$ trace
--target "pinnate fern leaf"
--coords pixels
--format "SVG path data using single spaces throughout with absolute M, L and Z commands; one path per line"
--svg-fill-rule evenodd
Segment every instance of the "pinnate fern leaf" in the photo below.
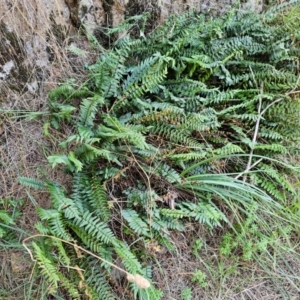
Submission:
M 94 216 L 88 211 L 87 210 L 80 218 L 74 219 L 74 223 L 78 226 L 85 230 L 88 233 L 107 244 L 114 244 L 118 241 L 117 240 L 113 233 L 106 223 L 100 221 L 98 217 L 99 216 Z
M 51 286 L 54 290 L 54 291 L 57 290 L 60 279 L 58 273 L 57 267 L 53 261 L 48 258 L 49 257 L 49 252 L 46 252 L 41 249 L 34 241 L 32 245 L 34 249 L 35 257 L 38 263 L 39 268 L 41 272 L 45 277 L 47 281 Z
M 128 223 L 129 225 L 138 235 L 147 236 L 149 237 L 150 234 L 148 225 L 141 219 L 137 212 L 131 209 L 125 209 L 127 210 L 122 210 L 122 215 Z

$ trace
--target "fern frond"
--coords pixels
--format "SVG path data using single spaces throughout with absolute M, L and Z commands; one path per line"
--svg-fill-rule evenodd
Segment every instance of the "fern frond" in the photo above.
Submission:
M 50 230 L 53 235 L 63 239 L 67 241 L 71 241 L 72 239 L 66 225 L 66 220 L 61 212 L 56 215 L 51 217 L 48 221 L 48 224 L 50 228 Z
M 160 234 L 163 235 L 166 233 L 168 233 L 167 229 L 175 230 L 179 231 L 183 231 L 186 229 L 185 228 L 181 220 L 179 220 L 177 216 L 175 219 L 173 214 L 172 217 L 168 216 L 169 212 L 163 211 L 163 215 L 154 216 L 153 219 L 152 219 L 148 221 L 150 226 Z
M 59 240 L 56 239 L 55 241 L 53 238 L 52 242 L 53 246 L 55 246 L 57 248 L 58 252 L 58 256 L 60 261 L 66 266 L 70 266 L 71 264 L 71 259 L 67 252 L 66 248 L 64 246 L 63 242 Z
M 95 95 L 95 96 L 91 98 L 87 98 L 83 100 L 80 106 L 79 122 L 84 126 L 93 126 L 94 122 L 93 123 L 96 114 L 98 111 L 99 107 L 105 103 L 104 98 L 98 95 Z
M 91 80 L 95 88 L 96 92 L 103 98 L 107 98 L 120 95 L 120 80 L 125 74 L 125 69 L 124 62 L 126 55 L 126 50 L 124 47 L 123 50 L 124 51 L 116 53 L 111 51 L 105 54 L 107 55 L 101 55 L 97 63 L 89 67 L 90 72 L 91 70 L 92 76 Z
M 181 178 L 177 171 L 175 170 L 165 163 L 158 163 L 158 162 L 153 165 L 154 166 L 149 167 L 147 166 L 143 166 L 143 168 L 147 173 L 154 174 L 159 177 L 163 178 L 171 183 L 179 183 L 181 182 Z
M 41 234 L 46 235 L 50 235 L 51 233 L 50 229 L 44 226 L 46 225 L 42 224 L 43 223 L 39 221 L 35 223 L 35 227 L 38 231 Z
M 85 230 L 85 231 L 106 244 L 114 244 L 118 241 L 117 240 L 113 233 L 106 223 L 101 222 L 98 216 L 94 216 L 88 211 L 87 211 L 79 218 L 74 219 L 74 223 L 81 228 Z
M 260 186 L 267 192 L 275 198 L 281 202 L 284 202 L 285 197 L 284 196 L 279 190 L 278 188 L 278 184 L 277 184 L 269 179 L 270 178 L 265 178 L 264 176 L 256 175 L 255 178 L 256 184 L 258 184 Z
M 6 211 L 2 210 L 0 210 L 0 220 L 4 222 L 6 224 L 14 224 L 14 220 Z
M 127 125 L 121 124 L 119 120 L 115 118 L 111 117 L 107 115 L 103 121 L 109 126 L 99 125 L 97 132 L 97 136 L 104 138 L 109 139 L 113 141 L 117 139 L 123 139 L 131 144 L 131 143 L 137 147 L 143 150 L 148 148 L 145 138 L 145 136 L 141 133 L 145 131 L 145 129 L 143 126 L 133 125 Z
M 47 223 L 49 228 L 46 230 L 50 230 L 52 234 L 67 241 L 73 240 L 72 239 L 68 231 L 66 224 L 66 218 L 65 220 L 64 215 L 62 212 L 55 209 L 43 209 L 39 207 L 37 211 L 41 220 L 47 221 Z M 44 229 L 40 227 L 42 231 L 46 231 Z
M 55 101 L 59 99 L 59 98 L 63 98 L 65 99 L 67 98 L 74 93 L 75 89 L 74 88 L 70 83 L 65 83 L 67 84 L 63 84 L 53 90 L 49 93 L 49 98 L 51 101 Z
M 222 155 L 220 156 L 227 155 L 237 153 L 244 153 L 244 150 L 240 147 L 231 143 L 227 143 L 226 145 L 221 148 L 218 149 L 214 152 L 218 155 Z
M 43 182 L 39 180 L 33 178 L 23 177 L 18 177 L 18 181 L 22 184 L 26 186 L 28 186 L 37 189 L 46 189 L 47 187 L 47 185 Z
M 122 192 L 127 195 L 128 203 L 128 207 L 133 208 L 140 205 L 145 208 L 148 209 L 152 209 L 155 205 L 155 201 L 159 199 L 161 199 L 160 198 L 155 191 L 156 190 L 151 189 L 149 190 L 144 187 L 142 188 L 129 189 Z
M 162 82 L 167 73 L 166 64 L 163 57 L 157 54 L 146 59 L 137 66 L 130 69 L 129 70 L 131 73 L 124 82 L 122 87 L 125 93 L 133 98 L 138 98 L 142 96 L 145 92 L 150 91 L 161 82 Z
M 72 299 L 78 299 L 78 300 L 82 299 L 77 287 L 79 282 L 73 282 L 75 281 L 74 278 L 70 279 L 66 278 L 61 272 L 58 272 L 58 274 L 60 281 L 61 286 L 67 290 L 68 295 L 72 297 Z
M 125 243 L 119 243 L 114 246 L 114 248 L 119 257 L 121 258 L 124 265 L 127 271 L 132 274 L 142 274 L 142 267 L 140 263 L 137 259 L 136 257 L 130 249 Z
M 280 154 L 286 154 L 288 152 L 287 148 L 280 144 L 276 144 L 274 143 L 272 144 L 267 145 L 265 144 L 256 144 L 254 148 L 254 149 L 259 150 L 265 150 L 279 153 Z
M 183 218 L 189 216 L 187 215 L 189 214 L 184 211 L 175 209 L 171 210 L 173 209 L 161 209 L 159 210 L 162 215 L 165 216 L 169 217 L 173 219 L 177 219 L 178 217 L 178 219 Z
M 109 161 L 118 162 L 118 156 L 117 156 L 109 149 L 103 149 L 87 144 L 85 144 L 80 147 L 78 147 L 76 153 L 80 159 L 81 160 L 83 160 L 87 162 L 93 161 L 98 158 L 104 158 Z
M 63 212 L 66 217 L 70 219 L 79 217 L 79 211 L 73 200 L 65 196 L 65 193 L 61 187 L 57 184 L 48 182 L 47 185 L 53 205 L 55 208 Z
M 85 270 L 84 275 L 84 282 L 87 286 L 86 287 L 88 293 L 98 297 L 94 299 L 105 300 L 116 300 L 116 298 L 108 281 L 107 276 L 103 270 L 99 267 L 99 264 L 97 260 L 93 258 L 89 257 L 88 257 L 79 265 Z
M 183 161 L 188 161 L 193 160 L 197 161 L 204 158 L 207 154 L 208 153 L 204 151 L 201 151 L 197 152 L 193 152 L 177 154 L 171 154 L 167 156 L 172 160 L 178 161 L 176 160 Z
M 297 194 L 294 187 L 290 181 L 289 180 L 287 175 L 269 165 L 263 164 L 261 163 L 259 166 L 263 172 L 273 179 L 274 180 L 281 186 L 285 189 L 284 190 L 289 192 L 293 195 L 296 196 Z
M 128 223 L 131 229 L 139 235 L 145 236 L 148 237 L 150 236 L 149 228 L 147 224 L 147 223 L 144 222 L 134 210 L 130 209 L 125 209 L 127 210 L 122 210 L 121 215 L 122 213 L 122 215 Z
M 92 197 L 91 202 L 92 208 L 93 206 L 94 211 L 101 220 L 105 222 L 109 220 L 110 216 L 110 211 L 108 207 L 107 196 L 107 195 L 104 188 L 100 183 L 99 179 L 94 175 L 91 179 Z
M 42 220 L 48 220 L 57 216 L 60 213 L 55 209 L 44 209 L 40 207 L 38 207 L 37 210 L 37 212 L 39 216 L 41 219 Z
M 58 273 L 57 266 L 47 257 L 51 257 L 50 253 L 47 253 L 34 242 L 32 242 L 32 245 L 34 249 L 35 259 L 37 260 L 40 271 L 45 277 L 51 288 L 55 291 L 57 290 L 60 279 Z
M 267 19 L 269 21 L 270 21 L 276 17 L 277 17 L 278 13 L 279 13 L 286 10 L 287 9 L 292 6 L 299 4 L 300 2 L 299 0 L 290 0 L 276 5 L 274 5 L 265 12 L 264 15 Z
M 154 123 L 152 128 L 150 128 L 150 132 L 154 134 L 157 134 L 167 138 L 172 142 L 184 145 L 192 148 L 196 148 L 200 149 L 202 148 L 202 144 L 196 141 L 194 138 L 190 137 L 190 132 L 185 129 L 183 129 L 179 130 L 178 126 L 174 125 L 164 124 Z
M 212 228 L 216 226 L 221 226 L 221 221 L 225 221 L 227 219 L 226 218 L 223 213 L 219 210 L 213 205 L 212 204 L 199 201 L 198 203 L 193 203 L 183 202 L 178 204 L 178 209 L 179 207 L 182 211 L 187 213 L 187 216 L 191 217 L 210 228 Z
M 79 48 L 73 43 L 71 45 L 67 47 L 67 50 L 78 56 L 86 57 L 87 56 L 87 52 L 86 51 Z
M 71 198 L 74 202 L 80 213 L 81 214 L 85 213 L 84 212 L 84 211 L 89 210 L 88 203 L 89 202 L 85 200 L 85 195 L 84 191 L 85 187 L 86 175 L 84 172 L 78 172 L 74 174 L 72 184 L 72 189 Z
M 95 236 L 95 235 L 87 233 L 86 231 L 79 226 L 75 225 L 74 224 L 69 222 L 68 225 L 81 241 L 87 247 L 92 251 L 99 254 L 100 256 L 106 260 L 106 261 L 111 262 L 113 261 L 112 254 L 113 256 L 112 250 L 100 241 Z M 111 266 L 111 265 L 105 262 L 101 262 L 100 265 L 104 268 L 110 270 Z

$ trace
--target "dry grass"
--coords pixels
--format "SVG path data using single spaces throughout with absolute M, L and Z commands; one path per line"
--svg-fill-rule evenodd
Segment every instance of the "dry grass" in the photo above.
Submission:
M 193 295 L 192 299 L 215 300 L 238 300 L 242 299 L 255 300 L 299 299 L 298 290 L 291 282 L 293 279 L 291 273 L 298 277 L 300 268 L 300 261 L 293 255 L 287 255 L 283 257 L 278 257 L 278 261 L 266 261 L 264 256 L 260 257 L 262 261 L 244 261 L 237 256 L 230 258 L 220 255 L 219 250 L 223 232 L 216 232 L 212 235 L 199 224 L 191 224 L 190 229 L 183 234 L 173 235 L 173 241 L 176 246 L 176 251 L 173 253 L 157 253 L 156 257 L 157 263 L 154 268 L 154 281 L 165 293 L 165 299 L 172 300 L 177 300 L 182 299 L 181 294 L 184 288 L 189 287 L 193 289 Z M 201 270 L 206 276 L 203 287 L 191 281 L 195 270 Z M 200 240 L 203 244 L 202 248 L 197 252 L 197 256 L 193 251 L 193 247 L 196 240 Z M 291 274 L 288 280 L 284 275 Z M 289 268 L 293 267 L 293 271 Z

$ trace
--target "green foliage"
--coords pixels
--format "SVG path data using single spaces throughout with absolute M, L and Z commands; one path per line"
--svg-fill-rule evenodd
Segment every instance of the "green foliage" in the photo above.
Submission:
M 34 250 L 34 256 L 37 261 L 41 273 L 46 279 L 49 284 L 49 293 L 54 294 L 61 288 L 76 299 L 80 299 L 80 295 L 84 289 L 86 295 L 91 295 L 92 299 L 117 299 L 117 296 L 110 286 L 112 269 L 110 264 L 113 260 L 113 255 L 119 255 L 127 271 L 133 274 L 140 274 L 145 276 L 142 266 L 135 255 L 125 243 L 117 238 L 115 234 L 103 220 L 108 220 L 110 211 L 107 205 L 105 190 L 99 183 L 99 179 L 95 173 L 90 177 L 86 174 L 76 174 L 74 178 L 74 190 L 72 194 L 75 198 L 67 198 L 62 187 L 55 183 L 44 183 L 43 186 L 47 186 L 52 201 L 53 209 L 46 209 L 38 208 L 38 213 L 42 221 L 47 224 L 47 228 L 39 222 L 36 227 L 42 234 L 52 235 L 61 239 L 85 246 L 87 250 L 92 251 L 105 260 L 102 264 L 93 257 L 89 257 L 74 246 L 73 249 L 59 240 L 45 240 L 32 243 Z M 141 292 L 133 283 L 132 290 L 138 294 L 148 295 L 146 291 Z M 78 271 L 79 265 L 83 268 L 87 268 L 85 275 Z M 155 289 L 151 288 L 148 293 L 160 294 Z M 64 267 L 68 267 L 68 273 L 64 274 Z M 127 216 L 131 217 L 128 209 Z M 30 178 L 23 181 L 30 182 Z M 152 299 L 161 299 L 157 297 Z
M 192 292 L 191 288 L 184 288 L 181 293 L 181 299 L 184 300 L 192 300 Z
M 3 241 L 7 242 L 11 242 L 17 239 L 15 235 L 14 230 L 17 226 L 16 225 L 16 221 L 21 215 L 21 210 L 24 203 L 22 199 L 6 198 L 2 198 L 4 199 L 0 199 L 0 238 L 4 240 Z
M 122 215 L 126 220 L 129 224 L 129 225 L 138 235 L 142 235 L 146 236 L 149 235 L 149 229 L 147 224 L 142 220 L 140 218 L 136 211 L 129 209 L 127 209 L 122 211 Z
M 45 184 L 41 181 L 36 179 L 24 177 L 20 177 L 18 178 L 20 183 L 26 186 L 37 189 L 44 189 L 46 188 Z
M 249 238 L 246 243 L 247 231 L 255 235 L 255 226 L 262 226 L 255 217 L 255 208 L 265 209 L 273 216 L 284 210 L 285 200 L 296 195 L 292 186 L 281 172 L 289 167 L 279 163 L 278 156 L 297 153 L 300 135 L 299 67 L 298 63 L 299 37 L 290 26 L 282 30 L 273 21 L 277 13 L 287 6 L 280 6 L 261 15 L 248 11 L 233 11 L 224 16 L 212 19 L 190 12 L 180 16 L 172 16 L 148 37 L 135 39 L 128 35 L 118 40 L 112 49 L 101 54 L 97 62 L 88 67 L 88 79 L 79 86 L 71 81 L 58 87 L 49 94 L 50 119 L 47 123 L 47 135 L 50 127 L 68 126 L 72 134 L 59 143 L 63 153 L 50 155 L 47 159 L 53 167 L 62 163 L 73 179 L 68 192 L 56 183 L 20 178 L 20 182 L 31 187 L 48 189 L 53 208 L 46 210 L 39 208 L 38 212 L 42 221 L 35 226 L 43 234 L 47 232 L 66 241 L 71 241 L 104 258 L 106 262 L 98 264 L 96 259 L 66 245 L 47 241 L 45 248 L 38 243 L 33 244 L 39 267 L 51 286 L 51 292 L 56 292 L 60 285 L 75 298 L 82 292 L 92 299 L 118 299 L 110 264 L 114 258 L 120 259 L 127 272 L 150 278 L 147 272 L 145 256 L 140 251 L 125 243 L 123 236 L 140 244 L 156 241 L 170 248 L 170 230 L 185 231 L 184 224 L 187 220 L 200 222 L 211 231 L 228 223 L 233 232 L 224 236 L 221 253 L 226 256 L 241 246 L 244 259 L 251 259 L 254 252 L 263 251 L 271 240 L 261 235 L 259 245 Z M 142 289 L 133 283 L 128 286 L 135 298 L 157 300 L 164 296 L 152 286 L 148 289 Z M 206 286 L 206 274 L 197 269 L 191 279 L 202 287 Z M 61 272 L 63 264 L 78 266 L 86 271 L 85 276 L 71 267 L 66 275 Z M 126 22 L 119 28 L 110 30 L 110 34 L 131 28 L 132 23 Z M 234 221 L 227 219 L 227 209 L 233 214 Z M 200 244 L 195 246 L 194 254 L 200 249 Z M 186 299 L 193 297 L 187 290 Z M 146 20 L 142 17 L 133 20 Z
M 292 229 L 292 220 L 282 218 L 281 223 L 278 222 L 269 224 L 265 221 L 266 217 L 265 212 L 262 211 L 260 205 L 254 204 L 248 207 L 247 216 L 244 220 L 234 225 L 234 229 L 233 232 L 224 234 L 220 249 L 220 253 L 228 257 L 240 256 L 242 260 L 247 261 L 257 259 L 261 253 L 267 252 L 278 247 L 280 248 L 280 244 L 277 239 L 280 236 L 285 237 Z M 265 210 L 269 209 L 267 206 Z
M 7 212 L 3 210 L 0 210 L 0 222 L 1 220 L 0 227 L 0 237 L 3 238 L 7 233 L 7 228 L 2 225 L 5 225 L 14 224 L 13 218 Z
M 199 285 L 204 288 L 205 287 L 207 286 L 206 278 L 206 274 L 202 271 L 200 270 L 196 270 L 193 275 L 191 280 Z
M 204 245 L 201 241 L 200 239 L 196 239 L 193 245 L 192 250 L 193 254 L 196 256 L 200 255 L 198 254 L 199 250 L 201 250 Z
M 54 290 L 58 288 L 58 283 L 60 280 L 55 263 L 51 260 L 46 251 L 38 246 L 37 244 L 33 242 L 32 245 L 34 249 L 35 255 L 37 262 L 42 274 L 46 277 L 47 280 L 50 284 L 50 290 Z

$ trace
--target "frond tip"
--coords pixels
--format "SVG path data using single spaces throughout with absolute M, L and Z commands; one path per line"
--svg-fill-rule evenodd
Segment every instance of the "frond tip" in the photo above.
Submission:
M 37 189 L 46 189 L 47 187 L 47 185 L 43 182 L 37 179 L 26 177 L 21 177 L 23 176 L 19 177 L 18 176 L 18 181 L 23 185 Z

